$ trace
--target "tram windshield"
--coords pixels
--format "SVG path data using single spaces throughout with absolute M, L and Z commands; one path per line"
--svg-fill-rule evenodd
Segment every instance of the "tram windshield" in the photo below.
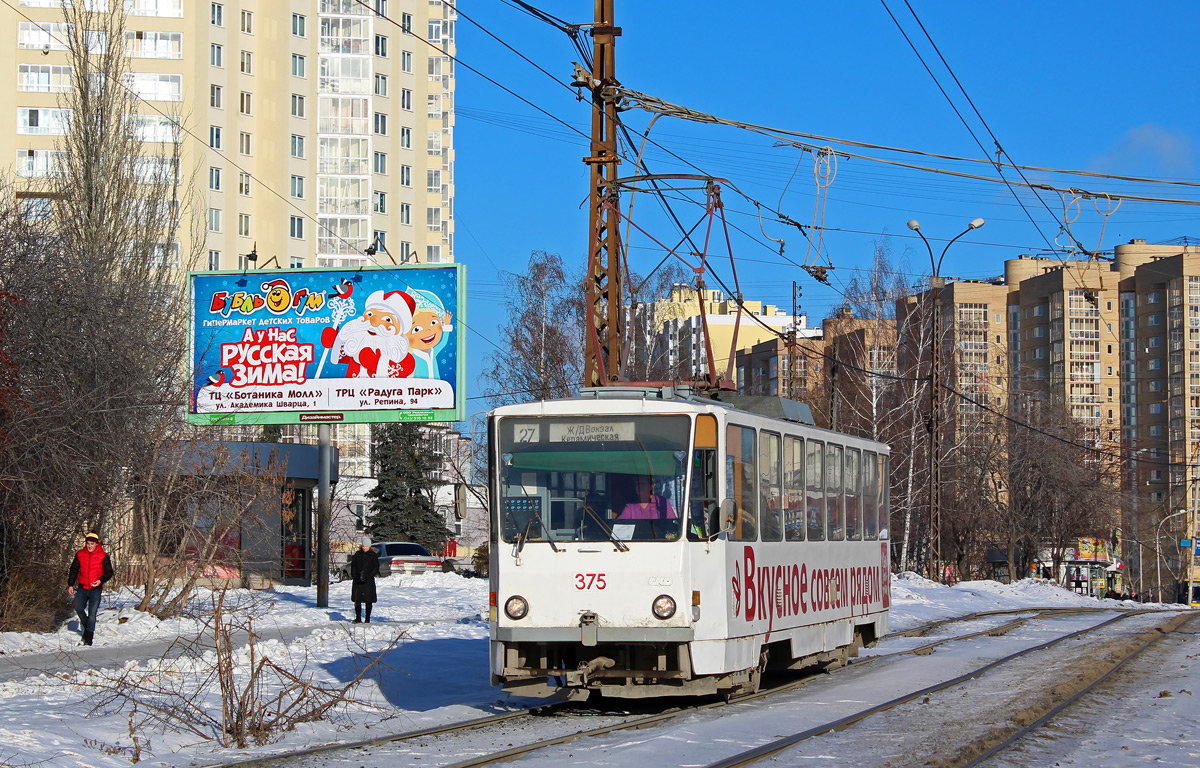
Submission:
M 583 416 L 548 418 L 510 417 L 498 421 L 500 487 L 498 517 L 500 535 L 504 542 L 573 542 L 673 541 L 681 537 L 689 430 L 689 419 L 684 416 L 626 416 L 603 417 Z

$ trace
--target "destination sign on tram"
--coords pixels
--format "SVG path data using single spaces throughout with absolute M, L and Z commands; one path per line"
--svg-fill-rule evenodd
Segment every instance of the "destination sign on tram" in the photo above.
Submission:
M 584 442 L 607 440 L 616 441 L 631 441 L 635 439 L 635 422 L 607 422 L 550 422 L 549 427 L 549 441 L 559 443 Z

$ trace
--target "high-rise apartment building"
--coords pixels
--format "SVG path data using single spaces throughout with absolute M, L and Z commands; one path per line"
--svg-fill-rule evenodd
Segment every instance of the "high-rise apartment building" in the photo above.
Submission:
M 367 266 L 400 263 L 446 263 L 454 261 L 454 62 L 456 14 L 453 0 L 220 0 L 75 0 L 100 13 L 123 7 L 129 72 L 124 84 L 140 98 L 138 124 L 149 153 L 161 142 L 179 141 L 183 182 L 199 203 L 189 212 L 201 226 L 180 229 L 203 238 L 203 243 L 172 243 L 170 252 L 201 253 L 196 270 Z M 9 28 L 13 44 L 0 47 L 0 98 L 14 109 L 12 133 L 0 130 L 0 156 L 14 159 L 14 176 L 32 185 L 56 172 L 56 145 L 71 119 L 60 100 L 73 86 L 61 0 L 14 0 L 20 15 Z M 352 425 L 335 429 L 334 444 L 341 449 L 342 476 L 370 476 L 368 426 Z M 302 439 L 301 428 L 289 429 L 283 439 Z M 36 213 L 36 196 L 26 203 Z
M 706 289 L 701 301 L 694 288 L 684 285 L 674 285 L 669 298 L 656 302 L 656 315 L 661 321 L 662 346 L 668 353 L 667 367 L 673 377 L 680 379 L 700 379 L 708 374 L 707 349 L 711 346 L 714 366 L 719 377 L 725 378 L 734 374 L 730 370 L 731 354 L 739 350 L 747 350 L 759 343 L 795 329 L 799 337 L 817 336 L 819 331 L 807 328 L 807 315 L 793 316 L 773 305 L 749 300 L 739 301 L 727 298 L 719 291 Z
M 139 126 L 146 143 L 181 141 L 183 180 L 199 193 L 204 240 L 199 269 L 237 269 L 256 266 L 245 259 L 256 248 L 260 268 L 273 259 L 283 267 L 348 266 L 413 262 L 443 263 L 453 261 L 454 118 L 454 42 L 456 15 L 452 1 L 406 0 L 221 0 L 76 0 L 99 12 L 123 1 L 129 72 L 125 84 L 141 98 Z M 14 158 L 16 177 L 33 179 L 55 173 L 55 144 L 70 120 L 59 100 L 73 85 L 65 48 L 66 30 L 59 0 L 15 0 L 22 15 L 9 29 L 14 45 L 0 46 L 0 72 L 8 71 L 7 90 L 0 84 L 0 98 L 14 107 L 15 132 L 0 132 L 0 157 Z M 174 131 L 170 121 L 178 120 L 187 131 Z M 365 254 L 373 242 L 378 250 L 373 258 Z

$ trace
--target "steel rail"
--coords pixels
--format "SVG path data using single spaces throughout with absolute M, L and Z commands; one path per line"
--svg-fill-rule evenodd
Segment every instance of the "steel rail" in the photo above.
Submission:
M 1147 650 L 1165 638 L 1172 632 L 1179 631 L 1182 627 L 1196 620 L 1196 615 L 1185 616 L 1179 624 L 1146 641 L 1115 664 L 1103 675 L 1053 708 L 1048 712 L 1028 725 L 1021 728 L 1003 742 L 994 746 L 964 765 L 962 768 L 973 768 L 994 755 L 1012 745 L 1047 722 L 1065 709 L 1073 705 L 1106 681 L 1129 662 L 1140 656 Z
M 948 689 L 982 676 L 994 669 L 1014 660 L 1043 650 L 1134 616 L 1157 611 L 1137 610 L 1122 613 L 1101 623 L 1060 636 L 1043 643 L 1016 652 L 995 660 L 952 679 L 937 683 L 846 716 L 767 743 L 753 749 L 744 751 L 707 765 L 702 768 L 738 768 L 782 752 L 802 742 L 824 734 L 843 730 L 865 719 L 933 693 Z
M 427 737 L 466 732 L 517 719 L 550 713 L 565 708 L 568 702 L 554 702 L 535 707 L 426 728 L 353 741 L 331 743 L 273 755 L 262 756 L 240 761 L 207 763 L 199 768 L 253 768 L 327 753 L 379 746 Z M 812 681 L 816 676 L 808 677 L 756 692 L 733 697 L 727 701 L 714 701 L 631 719 L 618 723 L 547 739 L 448 765 L 442 768 L 470 768 L 504 760 L 583 737 L 604 735 L 614 731 L 649 727 L 682 714 L 747 702 L 793 691 Z M 1020 624 L 1039 617 L 1112 611 L 1107 608 L 1045 608 L 1031 607 L 977 612 L 957 617 L 942 619 L 889 635 L 893 637 L 917 635 L 948 624 L 970 621 L 990 616 L 1028 613 L 1033 615 L 1012 622 L 966 634 L 947 637 L 911 649 L 861 658 L 853 663 L 826 670 L 831 673 L 897 656 L 920 655 L 946 643 L 987 635 L 1001 634 Z

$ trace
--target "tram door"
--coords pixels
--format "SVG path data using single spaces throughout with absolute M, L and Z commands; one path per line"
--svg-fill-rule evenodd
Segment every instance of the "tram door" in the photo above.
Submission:
M 701 414 L 696 419 L 691 481 L 688 531 L 688 540 L 699 541 L 719 531 L 717 468 L 717 420 L 713 415 Z

